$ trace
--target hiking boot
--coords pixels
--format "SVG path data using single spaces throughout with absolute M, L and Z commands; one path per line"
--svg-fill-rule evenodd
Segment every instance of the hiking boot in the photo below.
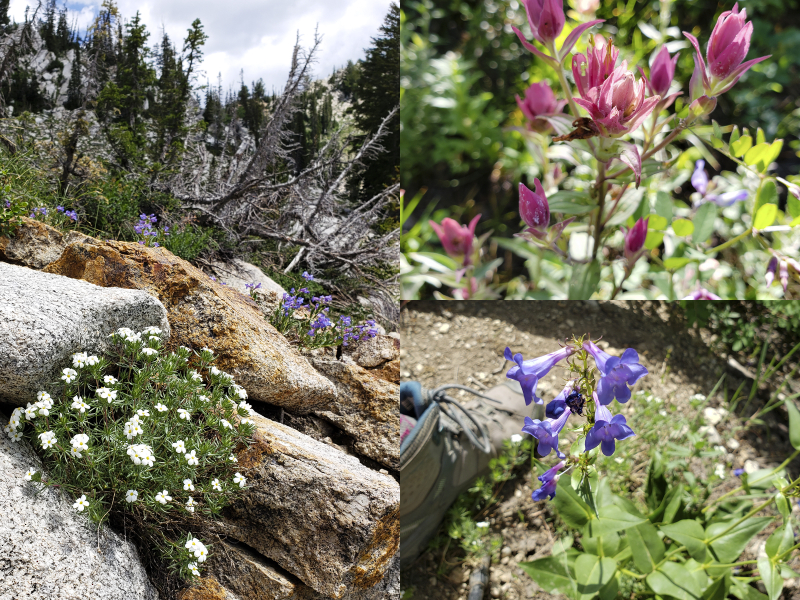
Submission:
M 424 550 L 437 531 L 447 511 L 459 494 L 467 490 L 475 479 L 488 473 L 490 460 L 503 450 L 503 442 L 521 431 L 525 416 L 544 419 L 544 407 L 535 405 L 526 408 L 519 383 L 511 380 L 484 393 L 461 386 L 443 386 L 434 390 L 424 390 L 418 382 L 404 382 L 401 386 L 401 413 L 408 415 L 413 411 L 418 419 L 401 443 L 400 463 L 401 500 L 400 507 L 401 529 L 401 569 L 407 568 Z M 446 390 L 455 388 L 469 391 L 474 397 L 464 402 L 458 402 L 446 395 Z

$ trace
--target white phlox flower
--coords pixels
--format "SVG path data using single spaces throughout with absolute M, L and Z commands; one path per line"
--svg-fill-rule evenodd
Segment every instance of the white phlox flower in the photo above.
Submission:
M 179 440 L 176 442 L 172 443 L 172 447 L 174 448 L 176 452 L 181 453 L 185 453 L 186 451 L 185 444 L 183 440 Z
M 232 425 L 225 419 L 221 419 L 221 423 L 224 428 L 232 429 Z
M 110 375 L 105 375 L 103 378 L 104 383 L 110 385 L 116 384 L 118 381 L 116 378 Z
M 70 408 L 77 410 L 81 413 L 83 413 L 91 407 L 81 398 L 81 397 L 77 395 L 73 397 L 73 401 Z
M 243 400 L 244 401 L 239 402 L 238 407 L 246 410 L 247 411 L 249 415 L 254 416 L 255 412 L 252 407 L 249 403 Z
M 20 418 L 22 418 L 25 409 L 19 406 L 12 411 L 10 419 L 13 420 L 19 421 Z
M 233 482 L 241 487 L 245 487 L 246 482 L 246 478 L 239 473 L 237 472 L 234 477 Z
M 168 491 L 164 490 L 156 494 L 155 500 L 163 505 L 172 500 L 172 497 L 168 495 Z
M 222 491 L 222 488 L 219 479 L 214 479 L 212 482 L 212 489 L 216 491 Z
M 151 348 L 144 348 L 140 351 L 147 356 L 153 356 L 158 354 L 158 350 Z
M 151 415 L 150 414 L 149 410 L 145 409 L 140 409 L 136 411 L 136 416 L 139 417 L 148 417 Z
M 244 418 L 239 422 L 242 424 L 254 424 L 254 422 L 252 419 L 248 418 Z
M 180 419 L 187 420 L 187 421 L 191 419 L 191 414 L 188 410 L 182 409 L 178 409 L 178 411 Z
M 522 440 L 523 439 L 521 435 L 517 434 L 513 434 L 510 439 L 512 443 L 520 443 Z
M 18 431 L 13 431 L 8 433 L 8 435 L 12 442 L 17 442 L 21 440 L 23 436 L 22 432 Z
M 100 398 L 106 400 L 110 403 L 114 400 L 116 400 L 117 395 L 117 391 L 106 387 L 96 389 L 96 395 Z
M 86 362 L 87 365 L 92 366 L 96 365 L 100 362 L 98 357 L 93 355 L 87 357 Z
M 204 545 L 194 551 L 194 555 L 198 562 L 204 562 L 208 555 L 208 551 Z
M 192 497 L 189 497 L 186 503 L 186 508 L 189 512 L 193 513 L 195 510 L 195 503 Z
M 160 412 L 164 412 L 168 411 L 168 407 L 161 403 L 159 403 L 155 405 L 156 410 L 157 410 Z
M 208 353 L 213 355 L 214 354 L 213 350 L 210 349 L 206 347 L 204 347 L 201 349 L 201 353 Z
M 155 326 L 151 326 L 146 328 L 140 333 L 143 335 L 148 335 L 157 336 L 162 334 L 162 330 L 159 327 Z
M 185 543 L 185 548 L 193 552 L 199 547 L 203 546 L 203 544 L 196 538 L 191 538 Z
M 202 382 L 202 376 L 195 370 L 191 370 L 189 373 L 191 379 L 198 382 Z
M 121 338 L 128 342 L 139 342 L 141 339 L 141 334 L 135 332 L 128 328 L 121 328 L 115 333 Z
M 47 449 L 55 445 L 57 441 L 54 431 L 48 431 L 38 435 L 41 441 L 43 449 Z
M 231 462 L 238 463 L 238 458 L 233 454 L 232 453 L 229 457 L 229 461 Z
M 77 434 L 72 438 L 71 443 L 73 448 L 78 451 L 85 451 L 89 449 L 88 445 L 89 437 L 87 434 Z
M 193 450 L 189 453 L 186 453 L 185 456 L 187 461 L 190 466 L 195 466 L 199 464 L 199 460 L 196 456 L 196 452 L 197 451 Z
M 78 368 L 82 368 L 87 365 L 87 361 L 88 357 L 86 353 L 76 353 L 72 355 L 73 367 Z
M 128 503 L 132 503 L 137 501 L 138 497 L 138 491 L 134 490 L 129 490 L 126 492 L 126 496 L 125 498 Z
M 143 431 L 139 423 L 138 419 L 130 419 L 132 420 L 125 422 L 123 431 L 129 441 L 135 437 L 143 433 Z
M 90 505 L 88 502 L 85 495 L 83 495 L 74 502 L 73 507 L 74 508 L 81 512 Z
M 153 466 L 155 458 L 151 447 L 143 444 L 137 444 L 135 445 L 130 445 L 127 450 L 127 454 L 131 457 L 132 461 L 137 465 Z
M 38 472 L 34 469 L 29 469 L 26 473 L 24 477 L 25 481 L 31 481 L 32 477 Z
M 185 479 L 183 482 L 184 485 L 183 489 L 187 491 L 194 491 L 195 489 L 191 479 Z
M 192 574 L 197 577 L 201 576 L 200 575 L 200 571 L 198 569 L 197 564 L 196 562 L 192 562 L 187 565 L 187 567 Z
M 77 373 L 74 369 L 68 368 L 63 369 L 61 379 L 69 384 L 77 378 Z
M 34 404 L 28 403 L 26 408 L 24 410 L 26 419 L 31 420 L 36 417 L 36 412 L 39 407 Z
M 210 400 L 207 396 L 203 395 L 198 395 L 198 399 L 203 402 L 205 403 L 209 401 Z
M 222 372 L 215 366 L 211 366 L 209 370 L 209 373 L 212 375 L 220 375 Z
M 246 390 L 242 387 L 234 383 L 233 388 L 235 392 L 241 400 L 244 400 L 248 398 Z

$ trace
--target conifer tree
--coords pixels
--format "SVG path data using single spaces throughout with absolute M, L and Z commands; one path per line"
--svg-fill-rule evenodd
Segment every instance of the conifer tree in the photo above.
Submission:
M 73 110 L 79 108 L 83 103 L 83 89 L 80 39 L 78 39 L 75 49 L 75 53 L 70 76 L 67 93 L 67 100 L 64 106 L 68 109 Z

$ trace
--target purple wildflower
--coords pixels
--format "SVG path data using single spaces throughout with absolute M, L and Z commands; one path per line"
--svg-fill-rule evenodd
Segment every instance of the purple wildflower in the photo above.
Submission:
M 303 278 L 307 281 L 312 281 L 314 280 L 314 276 L 311 274 L 305 271 L 304 271 L 302 275 Z
M 525 416 L 525 424 L 522 429 L 523 432 L 528 433 L 537 439 L 539 442 L 537 450 L 541 456 L 547 456 L 553 448 L 560 459 L 566 457 L 558 448 L 558 435 L 565 425 L 567 420 L 572 411 L 567 406 L 560 416 L 556 419 L 546 419 L 542 421 Z
M 615 440 L 624 440 L 636 434 L 633 431 L 626 423 L 626 418 L 620 414 L 612 416 L 608 408 L 607 408 L 600 403 L 597 392 L 593 392 L 593 397 L 596 405 L 595 414 L 595 421 L 594 425 L 587 435 L 585 441 L 585 449 L 587 452 L 600 445 L 602 451 L 605 456 L 612 456 L 615 450 Z
M 588 341 L 583 344 L 585 350 L 592 355 L 602 376 L 597 386 L 597 393 L 603 405 L 608 405 L 615 398 L 621 403 L 626 403 L 632 395 L 627 385 L 633 385 L 642 377 L 648 373 L 647 369 L 640 364 L 637 352 L 631 348 L 626 349 L 620 357 L 615 357 L 603 352 L 594 342 Z
M 737 477 L 741 477 L 741 475 L 745 472 L 744 469 L 740 468 L 738 468 L 733 470 L 733 475 Z
M 730 206 L 736 202 L 748 199 L 748 192 L 744 190 L 732 190 L 719 195 L 711 194 L 707 194 L 708 189 L 709 179 L 704 169 L 705 161 L 701 159 L 696 161 L 696 167 L 691 178 L 691 182 L 696 191 L 700 193 L 704 201 L 708 202 L 712 202 L 723 208 Z
M 546 406 L 546 417 L 554 419 L 558 418 L 563 413 L 567 406 L 566 399 L 573 390 L 574 380 L 567 383 L 563 390 Z
M 562 461 L 557 464 L 548 470 L 538 478 L 543 484 L 540 488 L 534 491 L 531 498 L 536 501 L 555 498 L 557 483 L 560 476 L 557 472 L 564 467 L 565 463 Z
M 524 361 L 521 353 L 512 354 L 510 348 L 506 348 L 504 354 L 506 360 L 518 363 L 508 371 L 506 376 L 519 382 L 521 386 L 526 405 L 530 405 L 534 400 L 536 404 L 543 404 L 543 399 L 536 395 L 536 389 L 539 380 L 551 370 L 554 365 L 574 352 L 574 348 L 567 346 L 557 351 L 535 359 Z

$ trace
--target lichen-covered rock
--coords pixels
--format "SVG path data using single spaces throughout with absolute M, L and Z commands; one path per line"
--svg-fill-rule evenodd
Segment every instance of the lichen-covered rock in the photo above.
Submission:
M 400 381 L 400 366 L 401 362 L 399 358 L 395 360 L 385 363 L 378 367 L 370 369 L 369 371 L 373 376 L 399 385 Z
M 165 308 L 156 298 L 142 291 L 113 288 L 102 288 L 89 283 L 0 262 L 0 387 L 0 397 L 17 404 L 23 404 L 34 399 L 39 390 L 53 390 L 54 383 L 59 382 L 60 369 L 71 366 L 70 357 L 72 353 L 85 350 L 95 353 L 102 351 L 106 346 L 109 334 L 122 327 L 140 330 L 150 326 L 159 326 L 169 336 L 169 325 Z
M 400 434 L 399 411 L 399 385 L 388 381 L 349 361 L 326 358 L 312 358 L 313 365 L 337 385 L 338 397 L 324 410 L 317 410 L 315 414 L 331 422 L 354 438 L 354 447 L 356 451 L 393 469 L 399 469 L 399 446 L 398 442 Z
M 129 242 L 102 242 L 95 240 L 71 244 L 58 259 L 43 270 L 77 279 L 82 279 L 103 287 L 117 287 L 143 290 L 158 298 L 166 307 L 172 331 L 170 348 L 182 345 L 196 349 L 207 347 L 215 352 L 218 367 L 234 375 L 238 383 L 246 388 L 251 397 L 303 413 L 326 405 L 335 398 L 336 392 L 333 384 L 314 370 L 305 358 L 292 348 L 281 334 L 270 325 L 253 300 L 243 294 L 211 280 L 206 274 L 162 248 L 152 248 Z
M 254 444 L 239 454 L 239 466 L 249 469 L 248 490 L 227 509 L 223 521 L 209 524 L 216 533 L 234 538 L 276 563 L 319 593 L 339 600 L 359 591 L 374 588 L 385 576 L 399 547 L 399 484 L 391 477 L 365 467 L 355 458 L 288 427 L 258 416 L 253 416 L 257 429 Z
M 42 468 L 38 458 L 26 442 L 12 442 L 4 434 L 0 438 L 0 600 L 157 600 L 158 594 L 150 583 L 133 544 L 105 526 L 98 532 L 85 517 L 72 509 L 72 501 L 51 487 L 38 494 L 36 484 L 23 480 L 27 470 Z M 0 427 L 7 425 L 7 420 L 0 416 Z
M 399 358 L 400 348 L 400 340 L 386 335 L 376 335 L 375 337 L 359 341 L 351 356 L 354 361 L 361 367 L 369 368 L 376 367 L 382 364 Z
M 215 276 L 226 285 L 243 293 L 249 295 L 249 291 L 244 284 L 261 284 L 260 288 L 256 290 L 256 294 L 265 294 L 269 292 L 275 292 L 281 299 L 286 290 L 262 272 L 257 266 L 238 259 L 226 263 L 215 261 L 210 263 Z
M 71 231 L 64 233 L 55 228 L 30 218 L 22 217 L 23 224 L 15 229 L 14 233 L 7 237 L 0 236 L 0 261 L 29 267 L 35 269 L 40 269 L 59 258 L 66 247 L 72 243 L 92 239 L 88 236 L 78 231 Z

